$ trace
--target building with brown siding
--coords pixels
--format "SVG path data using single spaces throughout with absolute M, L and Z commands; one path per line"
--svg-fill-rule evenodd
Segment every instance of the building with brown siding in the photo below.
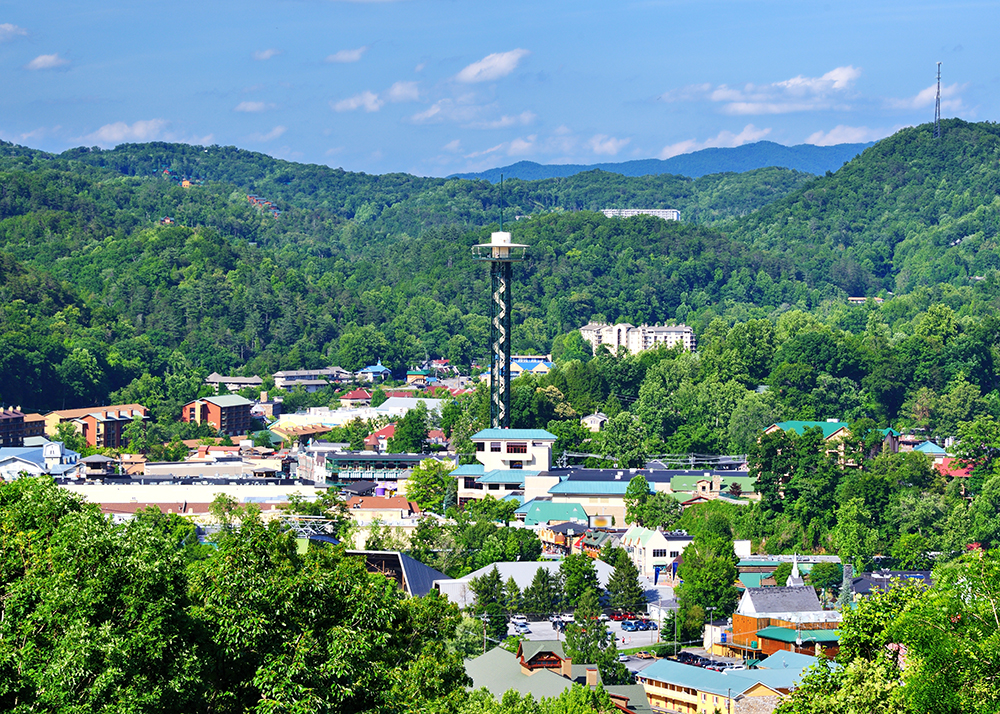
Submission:
M 251 401 L 236 395 L 223 395 L 195 400 L 184 405 L 182 409 L 181 420 L 187 422 L 208 423 L 225 435 L 236 435 L 248 433 L 251 426 L 251 419 L 250 410 L 252 405 Z
M 118 448 L 124 446 L 122 436 L 125 426 L 138 416 L 143 419 L 149 419 L 149 410 L 140 404 L 125 404 L 123 405 L 99 406 L 75 409 L 53 411 L 45 416 L 45 433 L 50 438 L 57 436 L 57 427 L 62 423 L 71 422 L 91 447 Z
M 25 415 L 16 408 L 8 409 L 0 408 L 0 447 L 22 447 L 25 435 Z

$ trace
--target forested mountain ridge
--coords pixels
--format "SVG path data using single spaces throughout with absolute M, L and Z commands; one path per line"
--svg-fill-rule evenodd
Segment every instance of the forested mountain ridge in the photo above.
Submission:
M 766 167 L 781 167 L 817 175 L 836 170 L 872 145 L 872 142 L 826 146 L 805 144 L 786 146 L 767 140 L 730 148 L 708 148 L 664 159 L 644 159 L 587 165 L 569 164 L 544 165 L 529 161 L 521 161 L 514 164 L 479 172 L 454 174 L 450 178 L 482 179 L 497 183 L 501 177 L 529 180 L 571 176 L 578 173 L 597 169 L 626 176 L 642 176 L 668 173 L 695 178 L 710 174 L 728 172 L 743 172 Z
M 944 282 L 958 284 L 983 278 L 1000 267 L 995 241 L 1000 233 L 1000 126 L 993 123 L 972 124 L 956 119 L 941 122 L 942 137 L 934 139 L 932 124 L 906 129 L 878 143 L 834 175 L 823 177 L 727 227 L 732 236 L 756 247 L 786 251 L 814 279 L 825 275 L 853 295 L 868 295 L 882 290 L 903 293 Z
M 626 177 L 597 170 L 562 179 L 506 182 L 503 197 L 489 182 L 416 177 L 408 174 L 367 175 L 316 165 L 299 164 L 232 147 L 202 147 L 167 143 L 125 144 L 111 150 L 80 148 L 53 155 L 0 142 L 0 169 L 79 171 L 106 178 L 117 176 L 145 179 L 162 176 L 165 168 L 177 176 L 188 176 L 223 184 L 279 202 L 279 207 L 323 212 L 330 217 L 373 224 L 382 231 L 418 233 L 426 227 L 441 225 L 486 225 L 499 219 L 501 200 L 506 220 L 513 221 L 516 216 L 548 212 L 636 207 L 680 209 L 684 222 L 705 223 L 743 216 L 807 183 L 813 176 L 789 169 L 765 168 L 747 172 L 718 174 L 695 179 L 672 175 Z

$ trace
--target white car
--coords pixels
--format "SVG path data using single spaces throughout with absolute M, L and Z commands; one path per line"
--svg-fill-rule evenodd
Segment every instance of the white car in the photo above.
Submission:
M 562 621 L 566 623 L 573 623 L 575 622 L 573 613 L 564 613 L 561 617 Z
M 529 623 L 525 615 L 513 615 L 510 619 L 510 623 L 517 625 L 525 624 Z
M 601 613 L 598 619 L 603 622 L 607 622 L 611 620 L 610 619 L 608 615 L 604 613 Z

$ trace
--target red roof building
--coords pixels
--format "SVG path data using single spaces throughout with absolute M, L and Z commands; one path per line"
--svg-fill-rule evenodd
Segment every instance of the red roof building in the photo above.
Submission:
M 371 450 L 379 452 L 385 452 L 388 440 L 394 436 L 395 430 L 395 424 L 391 424 L 374 432 L 364 439 L 365 448 Z

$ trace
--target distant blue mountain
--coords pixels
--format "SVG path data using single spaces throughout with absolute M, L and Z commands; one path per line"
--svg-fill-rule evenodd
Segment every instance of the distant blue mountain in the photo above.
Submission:
M 711 148 L 676 156 L 665 160 L 649 159 L 587 165 L 546 165 L 525 161 L 477 173 L 454 174 L 448 178 L 484 179 L 494 183 L 499 182 L 501 173 L 506 178 L 530 180 L 565 177 L 597 169 L 632 177 L 649 175 L 672 174 L 695 178 L 709 174 L 728 172 L 743 172 L 766 167 L 783 167 L 818 175 L 830 171 L 835 171 L 873 144 L 873 142 L 827 146 L 818 146 L 807 144 L 787 146 L 768 141 L 763 141 L 732 148 Z

